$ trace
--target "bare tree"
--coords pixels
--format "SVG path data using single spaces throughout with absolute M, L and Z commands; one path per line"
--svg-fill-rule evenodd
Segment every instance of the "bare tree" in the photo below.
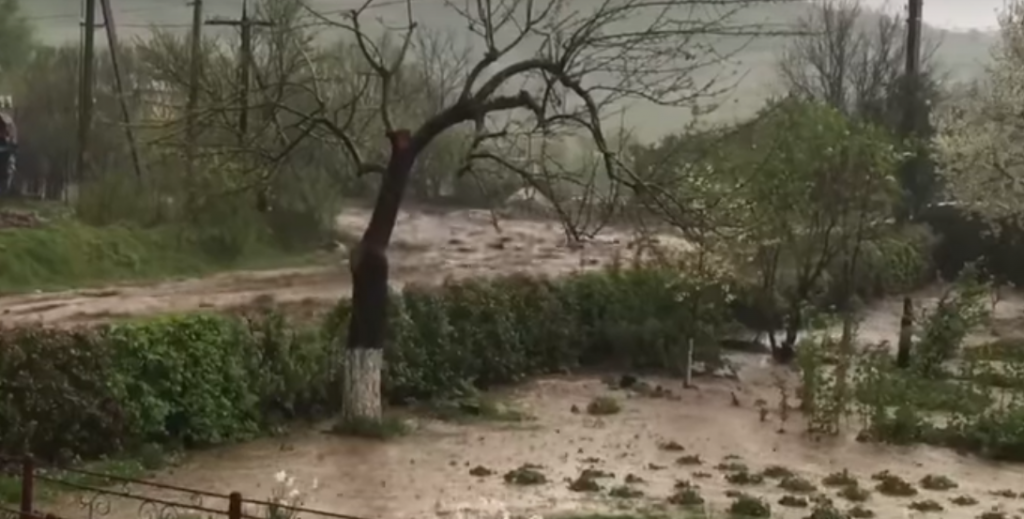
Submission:
M 602 119 L 627 103 L 639 101 L 669 107 L 694 107 L 717 86 L 695 81 L 696 70 L 718 64 L 723 58 L 713 51 L 716 39 L 749 37 L 757 28 L 730 24 L 730 16 L 751 0 L 603 0 L 580 2 L 565 0 L 476 0 L 464 3 L 431 4 L 430 9 L 446 9 L 465 20 L 473 41 L 466 43 L 478 56 L 461 67 L 451 67 L 453 89 L 427 113 L 400 113 L 402 76 L 411 66 L 417 26 L 413 2 L 406 0 L 407 24 L 399 29 L 387 29 L 384 39 L 372 36 L 366 25 L 376 0 L 367 0 L 358 8 L 335 16 L 308 10 L 320 22 L 346 31 L 359 58 L 355 64 L 350 53 L 333 57 L 344 74 L 330 73 L 329 58 L 309 56 L 311 79 L 307 86 L 317 99 L 318 109 L 299 114 L 316 130 L 312 137 L 334 139 L 360 174 L 380 174 L 379 193 L 366 231 L 351 252 L 352 308 L 344 357 L 342 423 L 381 419 L 381 374 L 388 302 L 388 247 L 407 185 L 417 159 L 444 133 L 458 127 L 469 128 L 465 171 L 484 166 L 513 171 L 529 183 L 537 179 L 534 158 L 522 152 L 524 142 L 584 134 L 592 141 L 609 182 L 641 190 L 639 183 L 624 171 L 605 136 Z M 366 130 L 379 124 L 387 139 L 386 146 L 367 138 Z M 360 79 L 352 89 L 352 77 Z
M 864 118 L 894 129 L 899 125 L 904 86 L 904 64 L 906 51 L 903 16 L 865 11 L 858 0 L 825 0 L 813 4 L 809 13 L 799 21 L 797 31 L 805 35 L 794 40 L 778 63 L 778 70 L 790 93 L 826 103 L 849 116 Z M 931 60 L 938 42 L 931 42 L 923 54 L 922 66 L 926 77 L 935 77 Z

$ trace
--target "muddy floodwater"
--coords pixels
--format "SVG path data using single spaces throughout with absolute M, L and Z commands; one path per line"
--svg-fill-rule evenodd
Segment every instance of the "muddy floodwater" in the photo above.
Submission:
M 556 378 L 536 381 L 513 391 L 509 400 L 535 418 L 529 422 L 456 424 L 425 422 L 410 436 L 387 442 L 360 440 L 326 434 L 316 429 L 190 455 L 180 466 L 157 475 L 154 481 L 220 492 L 241 491 L 246 498 L 267 499 L 277 470 L 294 472 L 301 488 L 318 479 L 319 488 L 306 499 L 309 507 L 370 518 L 406 518 L 437 517 L 461 503 L 488 508 L 499 502 L 514 514 L 642 508 L 664 503 L 678 479 L 697 483 L 710 507 L 723 511 L 730 501 L 725 491 L 738 488 L 771 501 L 775 517 L 805 517 L 808 510 L 786 509 L 774 503 L 785 493 L 770 481 L 758 486 L 735 487 L 714 467 L 725 458 L 737 457 L 754 471 L 777 463 L 818 484 L 826 474 L 847 468 L 867 486 L 870 475 L 886 468 L 912 483 L 929 473 L 946 475 L 959 483 L 960 489 L 944 493 L 923 491 L 917 498 L 894 498 L 874 494 L 865 505 L 882 517 L 907 517 L 907 506 L 915 499 L 933 498 L 947 506 L 941 516 L 971 518 L 995 506 L 1014 516 L 1024 505 L 1024 500 L 991 496 L 999 489 L 1024 490 L 1024 467 L 989 463 L 946 450 L 919 446 L 899 448 L 858 443 L 849 438 L 820 440 L 807 437 L 796 417 L 784 424 L 774 412 L 762 423 L 755 401 L 763 398 L 772 409 L 779 399 L 771 381 L 790 373 L 749 358 L 741 360 L 740 381 L 725 379 L 702 379 L 697 389 L 683 390 L 677 380 L 650 380 L 672 391 L 671 398 L 651 398 L 613 389 L 597 378 Z M 604 492 L 588 494 L 569 491 L 567 481 L 589 467 L 614 473 L 613 479 L 601 480 Z M 501 475 L 526 463 L 540 465 L 548 483 L 526 487 L 506 484 Z M 579 412 L 594 396 L 615 396 L 622 404 L 622 413 L 598 418 Z M 644 493 L 642 499 L 614 499 L 607 494 L 611 486 L 622 485 L 629 473 L 644 481 L 630 485 Z M 109 518 L 137 517 L 137 505 L 115 503 Z M 948 504 L 954 495 L 969 495 L 980 501 L 976 506 L 958 507 Z M 704 465 L 682 467 L 675 459 L 688 454 L 700 455 Z M 469 473 L 477 465 L 493 470 L 495 474 L 479 478 Z M 672 440 L 686 449 L 670 451 L 661 447 Z

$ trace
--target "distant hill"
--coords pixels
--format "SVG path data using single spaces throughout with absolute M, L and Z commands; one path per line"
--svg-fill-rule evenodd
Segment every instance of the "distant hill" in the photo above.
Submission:
M 779 93 L 774 69 L 780 52 L 791 41 L 789 37 L 763 37 L 753 41 L 744 40 L 742 47 L 722 70 L 707 73 L 723 76 L 725 82 L 736 82 L 736 87 L 714 118 L 724 120 L 747 116 L 757 110 L 768 97 Z M 980 72 L 989 58 L 989 50 L 995 39 L 994 34 L 978 32 L 954 32 L 926 26 L 924 36 L 927 41 L 938 42 L 939 46 L 935 57 L 943 70 L 953 78 L 961 80 L 973 78 Z M 192 9 L 182 0 L 112 0 L 121 38 L 144 37 L 152 24 L 170 30 L 187 31 Z M 77 41 L 79 37 L 80 2 L 68 0 L 22 0 L 23 8 L 37 26 L 39 38 L 45 43 L 54 44 Z M 742 10 L 734 16 L 734 22 L 746 24 L 758 24 L 778 30 L 789 28 L 809 13 L 810 3 L 799 2 L 762 4 Z M 652 138 L 678 127 L 687 115 L 681 111 L 675 114 L 662 108 L 638 106 L 630 109 L 627 119 L 630 125 L 636 127 L 641 138 Z M 418 20 L 422 26 L 465 33 L 465 21 L 456 15 L 440 0 L 413 0 Z M 241 7 L 241 0 L 205 0 L 207 17 L 237 17 Z M 386 6 L 375 10 L 375 14 L 385 19 L 403 20 L 405 5 L 383 0 Z M 310 0 L 311 5 L 329 12 L 357 5 L 355 0 L 342 3 L 337 0 Z M 741 47 L 739 42 L 726 42 L 725 46 Z M 866 23 L 873 23 L 870 17 L 879 15 L 869 14 Z

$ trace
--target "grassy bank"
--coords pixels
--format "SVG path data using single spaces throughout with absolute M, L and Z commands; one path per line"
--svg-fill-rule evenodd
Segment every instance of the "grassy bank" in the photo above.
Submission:
M 69 219 L 61 219 L 38 227 L 0 229 L 0 295 L 38 290 L 54 290 L 130 281 L 143 281 L 205 274 L 222 270 L 271 268 L 292 265 L 306 265 L 323 259 L 323 254 L 307 253 L 286 253 L 272 246 L 257 242 L 236 254 L 217 254 L 188 238 L 186 233 L 171 227 L 145 229 L 129 225 L 91 226 Z

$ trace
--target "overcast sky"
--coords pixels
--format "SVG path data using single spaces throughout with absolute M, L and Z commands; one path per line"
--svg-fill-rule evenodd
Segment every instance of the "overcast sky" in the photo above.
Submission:
M 121 38 L 149 35 L 152 23 L 168 29 L 187 30 L 191 16 L 191 10 L 186 0 L 112 0 Z M 732 75 L 721 80 L 728 83 L 731 77 L 747 74 L 753 79 L 741 81 L 726 102 L 736 106 L 722 113 L 747 114 L 758 108 L 767 96 L 778 94 L 769 82 L 763 80 L 765 73 L 773 73 L 777 49 L 767 48 L 761 53 L 751 51 L 743 54 L 743 61 L 734 64 Z M 997 25 L 997 13 L 1005 0 L 924 0 L 924 20 L 931 25 L 954 30 L 989 29 Z M 41 39 L 49 43 L 76 41 L 79 36 L 79 17 L 82 0 L 21 0 L 26 12 L 37 25 Z M 654 106 L 629 109 L 626 125 L 642 127 L 646 137 L 653 137 L 679 125 L 680 115 Z M 428 7 L 444 5 L 444 0 L 415 0 L 417 20 L 425 26 L 436 28 L 464 28 L 465 21 L 451 13 L 450 9 Z M 243 0 L 204 0 L 207 17 L 225 16 L 236 17 Z M 313 7 L 325 13 L 359 5 L 363 0 L 308 0 Z M 384 18 L 395 17 L 404 21 L 405 9 L 401 2 L 379 0 L 380 8 L 374 13 Z M 867 7 L 899 11 L 905 9 L 907 0 L 862 0 Z M 962 41 L 953 43 L 947 38 L 946 43 L 954 47 L 945 57 L 970 49 Z M 965 60 L 972 62 L 977 59 L 976 53 L 970 53 L 952 65 L 963 70 Z M 230 38 L 235 37 L 233 29 L 221 33 Z M 597 0 L 579 0 L 584 3 Z M 214 33 L 212 26 L 206 30 Z
M 924 0 L 923 15 L 927 23 L 945 28 L 962 30 L 971 29 L 991 29 L 997 26 L 997 11 L 1001 10 L 1005 0 Z M 875 7 L 891 8 L 895 5 L 902 9 L 903 1 L 885 0 L 863 0 L 865 4 Z

